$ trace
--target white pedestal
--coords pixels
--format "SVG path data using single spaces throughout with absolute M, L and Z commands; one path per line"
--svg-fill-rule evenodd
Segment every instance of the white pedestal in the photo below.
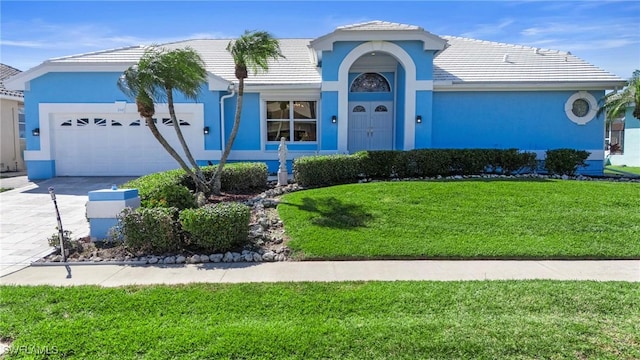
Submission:
M 277 185 L 280 186 L 286 186 L 288 183 L 288 175 L 287 171 L 278 170 L 278 181 Z

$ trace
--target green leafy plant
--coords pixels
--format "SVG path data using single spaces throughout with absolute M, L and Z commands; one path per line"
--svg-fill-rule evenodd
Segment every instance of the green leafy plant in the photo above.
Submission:
M 196 191 L 196 185 L 191 177 L 181 169 L 167 171 L 149 174 L 123 184 L 121 188 L 134 188 L 138 189 L 142 207 L 175 207 L 182 209 L 196 207 L 194 197 L 190 192 L 188 197 L 186 192 L 178 187 L 184 187 L 188 191 Z M 250 162 L 252 163 L 231 163 L 226 166 L 222 175 L 222 190 L 241 192 L 266 188 L 268 176 L 266 163 Z M 217 168 L 215 165 L 201 168 L 203 175 L 207 179 L 212 177 Z
M 60 235 L 58 227 L 56 227 L 56 232 L 51 235 L 47 240 L 48 240 L 48 245 L 59 249 L 60 247 Z M 63 244 L 65 248 L 66 249 L 70 249 L 72 245 L 71 246 L 72 236 L 71 238 L 72 231 L 68 230 L 63 230 Z
M 140 208 L 136 209 L 126 208 L 120 213 L 118 226 L 114 230 L 112 234 L 112 239 L 115 240 L 121 239 L 126 247 L 133 251 L 141 251 L 157 253 L 162 253 L 176 251 L 184 247 L 184 243 L 177 218 L 178 210 L 175 208 Z
M 355 155 L 339 155 L 314 156 L 302 157 L 294 160 L 293 166 L 295 181 L 301 185 L 310 187 L 317 186 L 325 186 L 339 184 L 351 183 L 357 181 L 361 171 L 360 157 Z
M 554 150 L 548 150 L 546 153 L 545 163 L 544 167 L 550 174 L 565 175 L 574 175 L 579 167 L 586 167 L 586 159 L 589 157 L 590 153 L 584 150 L 566 149 L 556 149 Z
M 196 201 L 194 195 L 185 186 L 174 184 L 170 184 L 163 186 L 150 193 L 146 201 L 145 207 L 160 207 L 167 208 L 174 207 L 180 210 L 197 207 Z
M 197 209 L 185 209 L 180 213 L 179 218 L 183 229 L 186 231 L 191 243 L 199 249 L 211 252 L 224 252 L 245 244 L 247 240 L 247 235 L 250 217 L 250 209 L 245 205 L 238 203 L 220 203 L 203 206 Z

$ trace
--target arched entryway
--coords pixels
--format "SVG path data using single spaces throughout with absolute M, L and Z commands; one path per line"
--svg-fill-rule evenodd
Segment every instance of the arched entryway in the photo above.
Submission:
M 353 97 L 349 90 L 352 83 L 351 78 L 356 74 L 372 72 L 384 75 L 388 72 L 392 73 L 391 77 L 397 76 L 395 81 L 399 90 L 392 84 L 392 95 L 391 104 L 377 104 L 387 106 L 388 112 L 393 113 L 394 124 L 392 138 L 392 145 L 388 148 L 413 149 L 415 142 L 415 108 L 416 90 L 422 87 L 421 81 L 416 81 L 416 67 L 410 55 L 401 47 L 391 42 L 383 41 L 372 41 L 357 46 L 347 54 L 339 66 L 337 87 L 338 95 L 338 118 L 347 120 L 338 123 L 338 151 L 350 152 L 358 147 L 349 145 L 350 141 L 353 137 L 350 133 L 349 121 L 353 108 L 349 103 L 362 100 Z M 373 56 L 385 56 L 393 60 L 395 68 L 387 70 L 378 70 L 376 66 L 372 66 L 369 70 L 366 66 L 366 59 Z M 402 76 L 398 75 L 397 69 L 402 69 Z M 402 97 L 395 98 L 401 91 Z M 402 136 L 394 136 L 398 134 Z
M 348 151 L 352 153 L 363 150 L 391 150 L 394 146 L 394 87 L 389 79 L 382 74 L 375 72 L 365 72 L 357 75 L 350 84 L 349 91 L 348 144 Z

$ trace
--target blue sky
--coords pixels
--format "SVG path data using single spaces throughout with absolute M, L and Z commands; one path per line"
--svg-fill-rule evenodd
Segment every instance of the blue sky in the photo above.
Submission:
M 380 20 L 418 25 L 437 35 L 449 35 L 568 51 L 593 64 L 624 78 L 629 78 L 634 69 L 640 69 L 640 1 L 380 1 L 179 1 L 23 1 L 1 0 L 0 5 L 0 61 L 24 71 L 50 58 L 133 45 L 160 43 L 197 38 L 235 38 L 246 30 L 265 30 L 280 38 L 315 38 L 333 31 L 337 26 L 375 20 Z

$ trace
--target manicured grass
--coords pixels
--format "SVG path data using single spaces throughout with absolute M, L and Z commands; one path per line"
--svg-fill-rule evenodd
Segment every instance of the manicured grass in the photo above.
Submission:
M 0 192 L 3 192 L 8 191 L 13 189 L 11 188 L 0 188 Z
M 610 165 L 605 167 L 605 174 L 610 175 L 618 175 L 622 174 L 620 172 L 628 173 L 633 174 L 640 176 L 640 167 L 615 166 Z
M 640 183 L 559 181 L 416 181 L 412 182 L 383 182 L 344 185 L 298 192 L 285 195 L 277 208 L 291 239 L 289 245 L 300 258 L 401 258 L 406 257 L 431 258 L 640 258 Z
M 485 282 L 375 282 L 217 285 L 211 284 L 114 288 L 82 287 L 0 287 L 0 338 L 14 341 L 6 358 L 137 359 L 211 359 L 216 358 L 329 359 L 416 359 L 421 358 L 446 359 L 636 359 L 640 358 L 640 284 L 618 282 L 489 281 Z M 48 355 L 37 355 L 38 351 L 49 351 Z

